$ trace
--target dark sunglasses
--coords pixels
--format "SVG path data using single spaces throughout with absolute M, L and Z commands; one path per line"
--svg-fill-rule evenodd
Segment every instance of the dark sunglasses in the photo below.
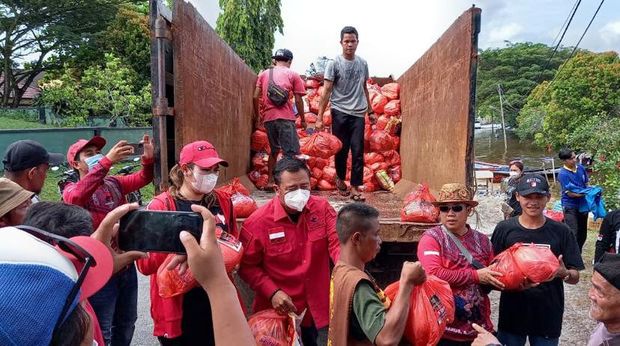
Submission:
M 80 291 L 81 286 L 91 266 L 96 266 L 96 261 L 92 255 L 88 253 L 85 249 L 69 239 L 28 225 L 20 225 L 15 228 L 17 228 L 28 233 L 33 236 L 54 246 L 58 246 L 62 250 L 73 255 L 76 259 L 84 264 L 73 287 L 66 300 L 60 315 L 59 319 L 56 323 L 54 330 L 55 331 L 60 327 L 65 320 L 69 312 L 70 307 Z
M 442 205 L 438 207 L 441 213 L 442 212 L 446 213 L 452 210 L 456 213 L 460 212 L 464 210 L 464 206 L 462 205 L 456 205 L 450 206 L 446 205 Z

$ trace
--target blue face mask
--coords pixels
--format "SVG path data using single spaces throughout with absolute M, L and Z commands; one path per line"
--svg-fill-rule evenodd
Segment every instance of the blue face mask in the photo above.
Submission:
M 85 163 L 87 164 L 89 171 L 93 170 L 93 169 L 96 165 L 104 156 L 103 154 L 97 154 L 93 156 L 85 159 Z

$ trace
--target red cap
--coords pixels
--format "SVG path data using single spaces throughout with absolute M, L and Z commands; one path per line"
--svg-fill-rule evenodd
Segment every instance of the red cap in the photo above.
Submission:
M 80 301 L 82 301 L 99 291 L 108 281 L 112 275 L 113 271 L 113 258 L 109 248 L 101 242 L 96 239 L 86 236 L 77 236 L 70 239 L 89 253 L 96 260 L 96 265 L 89 268 L 89 270 L 80 288 Z M 78 260 L 72 255 L 58 248 L 57 249 L 73 263 L 78 273 L 81 271 L 84 264 Z
M 213 145 L 206 141 L 197 141 L 186 145 L 181 149 L 179 164 L 183 165 L 184 164 L 192 163 L 204 169 L 212 167 L 217 164 L 228 167 L 228 163 L 224 160 L 220 158 Z
M 98 136 L 95 136 L 89 140 L 84 139 L 80 139 L 69 147 L 67 154 L 67 160 L 70 164 L 74 162 L 78 153 L 88 146 L 95 145 L 98 149 L 102 149 L 106 144 L 106 140 L 102 137 Z

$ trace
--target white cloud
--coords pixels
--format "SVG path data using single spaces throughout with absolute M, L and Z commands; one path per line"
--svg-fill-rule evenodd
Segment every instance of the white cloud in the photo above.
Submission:
M 613 47 L 620 48 L 620 21 L 610 22 L 603 26 L 599 31 L 602 40 L 607 44 Z
M 516 41 L 519 37 L 519 35 L 523 32 L 523 28 L 520 24 L 512 22 L 514 23 L 510 23 L 495 27 L 491 27 L 487 33 L 486 38 L 486 46 L 503 46 L 504 41 Z

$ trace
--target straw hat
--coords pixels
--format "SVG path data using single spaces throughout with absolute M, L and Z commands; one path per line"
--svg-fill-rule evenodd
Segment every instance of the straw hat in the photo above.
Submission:
M 458 183 L 451 183 L 447 184 L 444 184 L 439 192 L 438 198 L 436 202 L 432 204 L 437 205 L 451 203 L 462 203 L 474 207 L 478 205 L 478 202 L 473 200 L 472 193 L 465 185 Z

